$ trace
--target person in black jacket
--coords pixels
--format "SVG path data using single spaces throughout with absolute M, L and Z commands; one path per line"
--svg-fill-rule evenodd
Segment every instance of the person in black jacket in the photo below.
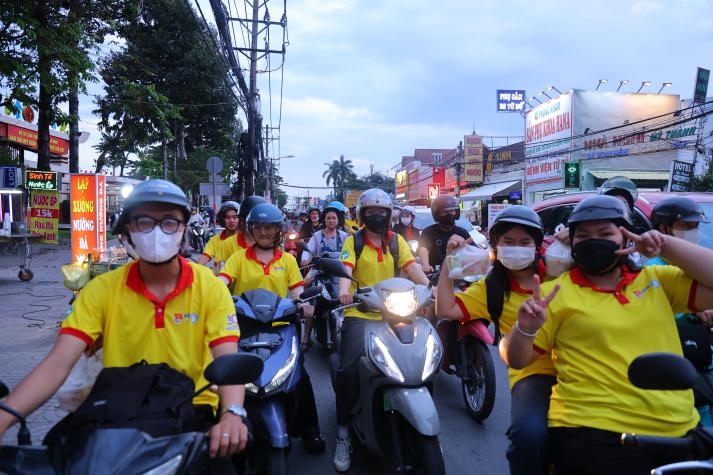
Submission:
M 449 195 L 440 195 L 432 202 L 431 212 L 436 224 L 429 226 L 422 231 L 419 241 L 419 246 L 418 251 L 420 262 L 425 273 L 429 274 L 434 272 L 436 266 L 440 266 L 446 255 L 446 249 L 448 240 L 452 235 L 456 234 L 466 239 L 470 238 L 469 233 L 463 228 L 456 225 L 455 222 L 460 216 L 460 210 L 458 200 L 456 197 Z

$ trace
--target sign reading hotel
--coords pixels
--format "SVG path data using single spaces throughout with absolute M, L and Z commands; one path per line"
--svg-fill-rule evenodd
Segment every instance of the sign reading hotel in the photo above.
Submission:
M 469 183 L 483 183 L 483 146 L 482 137 L 477 135 L 464 135 L 464 159 L 465 165 L 464 169 L 465 181 Z
M 72 247 L 72 254 L 74 262 L 81 262 L 85 260 L 88 254 L 92 253 L 96 249 L 102 249 L 106 247 L 106 196 L 105 192 L 106 186 L 104 175 L 84 174 L 70 174 L 70 187 Z
M 39 236 L 38 241 L 43 243 L 58 244 L 59 209 L 60 195 L 58 191 L 44 190 L 30 190 L 30 197 L 29 230 L 33 236 Z

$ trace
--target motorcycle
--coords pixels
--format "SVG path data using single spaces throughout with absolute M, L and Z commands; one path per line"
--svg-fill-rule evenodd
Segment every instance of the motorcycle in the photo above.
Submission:
M 298 257 L 299 252 L 297 244 L 298 233 L 291 229 L 285 234 L 284 241 L 284 251 L 289 253 L 296 257 Z
M 202 223 L 196 222 L 194 221 L 189 224 L 191 240 L 191 246 L 194 252 L 198 254 L 202 254 L 204 250 L 206 242 L 205 229 Z
M 339 276 L 331 274 L 323 263 L 327 259 L 338 260 L 339 253 L 336 252 L 327 254 L 314 260 L 314 267 L 316 271 L 314 275 L 314 280 L 312 285 L 320 289 L 320 293 L 315 302 L 314 325 L 314 330 L 317 341 L 332 354 L 338 350 L 339 335 L 339 331 L 343 317 L 343 311 L 334 311 L 340 306 L 338 298 L 339 290 Z
M 431 291 L 427 286 L 417 285 L 406 279 L 395 277 L 378 283 L 373 288 L 357 286 L 354 304 L 339 307 L 340 311 L 355 306 L 381 313 L 382 319 L 367 322 L 364 328 L 365 351 L 359 363 L 359 398 L 351 412 L 350 429 L 361 445 L 377 456 L 393 455 L 394 469 L 397 473 L 417 472 L 431 475 L 446 473 L 443 456 L 438 439 L 440 421 L 431 393 L 441 360 L 443 350 L 436 331 L 430 323 L 417 314 L 431 298 Z M 340 261 L 325 259 L 321 264 L 331 275 L 352 279 Z M 338 364 L 337 358 L 332 358 L 332 364 Z
M 90 432 L 64 437 L 56 444 L 49 446 L 31 446 L 31 437 L 26 418 L 11 408 L 0 403 L 0 409 L 18 418 L 20 426 L 16 446 L 6 445 L 0 447 L 0 474 L 36 475 L 94 473 L 111 474 L 185 474 L 202 473 L 208 468 L 208 438 L 201 432 L 189 432 L 161 437 L 152 437 L 134 428 L 101 428 Z M 252 355 L 233 354 L 219 357 L 206 368 L 204 374 L 209 383 L 197 391 L 194 396 L 208 389 L 212 384 L 223 385 L 243 384 L 255 379 L 262 369 L 262 360 Z M 0 398 L 8 394 L 7 387 L 0 382 Z
M 709 403 L 713 403 L 713 388 L 688 360 L 678 355 L 667 353 L 648 353 L 635 358 L 629 366 L 628 375 L 631 382 L 639 388 L 657 390 L 681 390 L 692 389 L 697 398 L 701 398 Z M 647 436 L 624 432 L 621 437 L 622 445 L 633 447 L 657 447 L 663 450 L 674 448 L 689 449 L 692 459 L 660 466 L 651 471 L 652 475 L 662 475 L 670 473 L 713 473 L 713 427 L 700 425 L 683 437 L 669 437 Z
M 249 463 L 256 467 L 263 467 L 268 475 L 286 474 L 286 460 L 290 446 L 290 421 L 295 417 L 296 407 L 295 394 L 302 375 L 302 357 L 300 349 L 300 330 L 299 326 L 300 312 L 292 300 L 280 297 L 274 293 L 264 289 L 255 289 L 233 297 L 241 333 L 239 352 L 258 356 L 264 363 L 263 371 L 253 382 L 246 384 L 245 406 L 251 423 L 255 431 L 254 448 L 248 456 Z M 309 289 L 300 296 L 300 301 L 304 302 L 316 297 L 318 289 Z

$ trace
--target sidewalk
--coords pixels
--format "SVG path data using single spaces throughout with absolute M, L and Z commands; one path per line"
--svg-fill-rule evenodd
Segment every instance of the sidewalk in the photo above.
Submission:
M 18 277 L 19 267 L 0 267 L 0 327 L 0 380 L 13 389 L 23 377 L 37 364 L 41 361 L 54 344 L 60 323 L 67 311 L 72 292 L 64 287 L 61 266 L 71 262 L 71 251 L 68 243 L 61 243 L 57 245 L 32 245 L 32 257 L 26 261 L 26 267 L 33 271 L 34 277 L 30 282 L 21 282 Z M 30 417 L 28 423 L 32 436 L 33 443 L 39 443 L 52 425 L 64 415 L 53 398 Z M 16 444 L 16 428 L 11 428 L 2 439 L 4 444 Z

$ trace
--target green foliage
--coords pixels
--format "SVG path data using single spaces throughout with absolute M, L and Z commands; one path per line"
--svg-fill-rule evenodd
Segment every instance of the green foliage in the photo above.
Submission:
M 275 189 L 275 202 L 276 206 L 281 209 L 287 204 L 288 200 L 288 196 L 285 191 L 281 189 L 277 189 L 276 191 Z
M 703 174 L 693 177 L 691 184 L 691 191 L 713 191 L 713 159 L 709 156 L 705 158 L 706 170 Z
M 331 163 L 324 163 L 328 167 L 321 177 L 325 178 L 327 186 L 330 186 L 330 181 L 333 185 L 334 189 L 334 195 L 335 199 L 344 202 L 344 193 L 347 188 L 345 184 L 357 177 L 356 176 L 353 171 L 353 165 L 351 160 L 345 159 L 344 155 L 340 155 L 339 160 L 335 160 Z

